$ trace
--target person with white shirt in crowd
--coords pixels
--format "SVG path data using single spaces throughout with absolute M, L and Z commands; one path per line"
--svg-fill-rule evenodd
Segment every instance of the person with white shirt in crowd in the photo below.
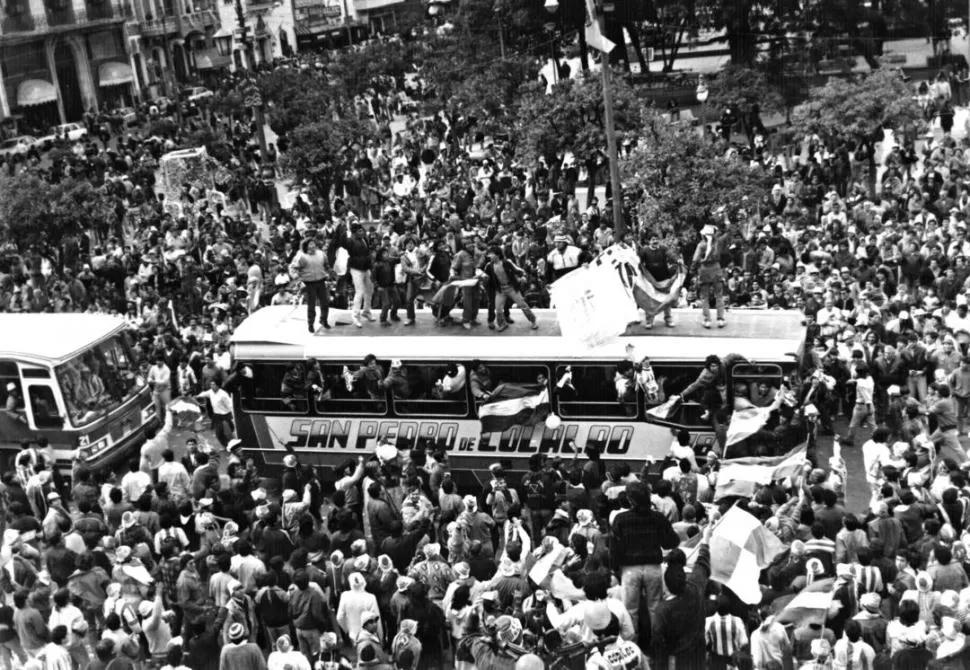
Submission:
M 878 499 L 883 478 L 883 468 L 888 465 L 895 465 L 888 443 L 890 436 L 890 430 L 884 426 L 879 426 L 874 430 L 870 439 L 864 443 L 862 447 L 864 466 L 867 482 L 872 490 L 874 499 Z
M 212 380 L 209 389 L 197 395 L 196 399 L 206 399 L 210 404 L 212 411 L 212 426 L 217 438 L 224 449 L 234 436 L 234 426 L 232 418 L 232 398 L 222 387 L 218 381 Z
M 848 381 L 855 386 L 855 404 L 853 408 L 849 425 L 849 438 L 853 440 L 858 430 L 867 426 L 874 426 L 875 413 L 873 399 L 875 384 L 867 364 L 860 364 L 854 368 L 855 378 Z
M 148 373 L 147 382 L 152 391 L 152 396 L 157 415 L 161 417 L 165 415 L 166 409 L 172 398 L 171 394 L 172 390 L 172 373 L 164 358 L 161 354 L 156 357 L 155 364 L 151 366 Z

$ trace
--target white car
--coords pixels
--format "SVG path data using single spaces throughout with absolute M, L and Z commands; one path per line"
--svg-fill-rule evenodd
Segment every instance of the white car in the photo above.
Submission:
M 88 136 L 88 131 L 83 125 L 76 123 L 69 123 L 56 126 L 52 129 L 51 133 L 37 139 L 37 143 L 45 150 L 53 146 L 56 140 L 66 138 L 67 142 L 74 143 L 83 140 Z
M 187 92 L 186 99 L 190 102 L 198 102 L 213 97 L 214 93 L 210 89 L 203 87 L 192 87 Z
M 0 157 L 16 160 L 23 157 L 31 151 L 37 149 L 37 140 L 32 136 L 25 135 L 7 139 L 0 143 Z

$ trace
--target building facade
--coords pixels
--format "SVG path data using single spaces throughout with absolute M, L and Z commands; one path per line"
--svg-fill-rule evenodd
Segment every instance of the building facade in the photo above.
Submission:
M 124 25 L 127 19 L 123 0 L 0 0 L 0 118 L 15 117 L 23 129 L 45 130 L 52 125 L 80 120 L 85 113 L 129 105 L 136 99 L 136 84 L 125 42 Z
M 230 66 L 231 70 L 250 69 L 264 63 L 270 63 L 279 58 L 289 57 L 295 53 L 297 44 L 294 23 L 294 0 L 218 0 L 222 28 L 218 42 L 221 53 L 227 53 L 231 56 Z M 240 24 L 240 15 L 245 29 Z

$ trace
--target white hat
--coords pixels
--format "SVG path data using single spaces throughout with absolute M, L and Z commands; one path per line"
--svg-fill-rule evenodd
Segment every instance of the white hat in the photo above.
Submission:
M 285 489 L 282 494 L 282 498 L 283 502 L 289 502 L 297 499 L 297 492 L 292 489 Z
M 390 366 L 393 369 L 399 368 L 403 367 L 403 363 L 401 359 L 393 359 Z
M 234 438 L 228 442 L 226 449 L 230 451 L 236 448 L 241 446 L 243 441 L 238 438 Z
M 203 498 L 199 500 L 199 506 L 203 508 L 207 507 L 211 507 L 213 503 L 213 499 L 211 498 Z
M 18 388 L 17 387 L 16 383 L 12 382 L 9 382 L 6 386 L 6 390 L 9 391 L 14 391 Z
M 154 602 L 146 599 L 141 601 L 138 606 L 138 614 L 142 617 L 147 617 L 151 615 L 154 609 Z
M 703 226 L 700 232 L 700 236 L 712 236 L 716 235 L 716 227 L 710 224 Z
M 283 464 L 285 467 L 292 468 L 296 467 L 297 463 L 296 456 L 292 454 L 288 454 L 283 457 Z

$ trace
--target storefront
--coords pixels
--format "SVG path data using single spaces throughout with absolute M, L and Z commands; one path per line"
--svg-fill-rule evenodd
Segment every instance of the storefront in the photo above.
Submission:
M 100 65 L 98 69 L 98 83 L 104 109 L 116 109 L 121 107 L 132 106 L 134 102 L 133 88 L 134 80 L 134 74 L 131 66 L 126 63 L 110 61 Z

